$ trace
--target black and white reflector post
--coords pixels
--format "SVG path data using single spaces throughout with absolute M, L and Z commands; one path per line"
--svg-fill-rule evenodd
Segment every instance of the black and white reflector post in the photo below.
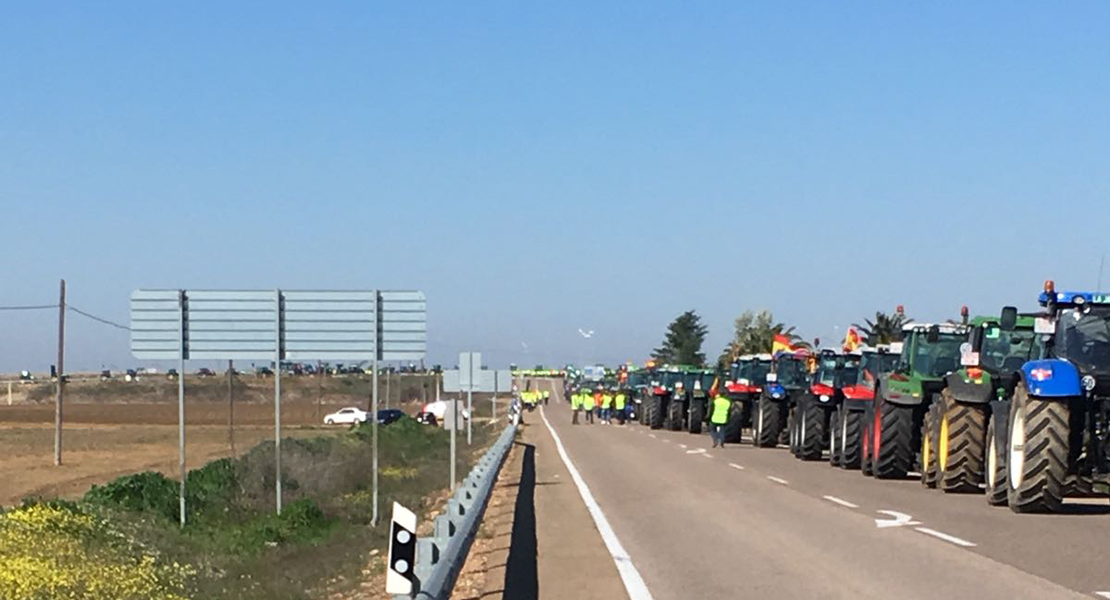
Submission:
M 392 512 L 391 531 L 386 586 L 386 592 L 392 594 L 411 595 L 413 591 L 415 561 L 416 557 L 416 534 L 417 518 L 415 514 L 398 503 L 394 502 Z

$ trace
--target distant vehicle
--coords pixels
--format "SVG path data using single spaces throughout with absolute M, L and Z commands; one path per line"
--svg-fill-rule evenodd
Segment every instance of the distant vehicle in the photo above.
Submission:
M 379 425 L 388 425 L 399 420 L 406 415 L 399 409 L 382 409 L 378 411 L 378 421 Z
M 348 407 L 327 415 L 324 418 L 324 425 L 351 424 L 362 423 L 368 421 L 368 413 L 360 409 L 353 407 Z M 381 422 L 379 416 L 379 423 Z
M 20 376 L 19 377 L 20 381 L 28 382 L 30 381 L 34 381 L 35 379 L 34 375 L 28 371 L 25 370 L 20 372 Z
M 139 380 L 138 372 L 134 369 L 128 369 L 125 374 L 125 381 L 130 382 L 134 382 Z
M 257 367 L 255 370 L 256 377 L 265 378 L 273 376 L 273 371 L 268 367 Z
M 173 368 L 169 369 L 168 369 L 166 374 L 168 379 L 172 381 L 172 380 L 176 380 L 178 376 L 179 375 L 177 370 Z
M 442 400 L 437 400 L 425 404 L 422 409 L 421 414 L 426 413 L 430 413 L 438 420 L 442 420 L 446 414 L 447 408 L 447 403 Z
M 434 413 L 428 412 L 422 412 L 417 415 L 416 420 L 420 423 L 425 425 L 434 426 L 438 426 L 438 420 Z
M 213 377 L 217 374 L 214 371 L 208 368 L 201 368 L 197 370 L 197 375 L 200 377 Z
M 101 371 L 100 376 L 100 380 L 103 381 L 108 381 L 112 376 L 111 371 L 107 369 Z

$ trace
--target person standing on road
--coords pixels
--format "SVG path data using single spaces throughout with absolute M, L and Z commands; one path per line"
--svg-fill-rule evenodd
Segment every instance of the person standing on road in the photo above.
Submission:
M 582 405 L 582 398 L 580 392 L 576 391 L 570 395 L 570 402 L 572 410 L 572 425 L 577 425 L 579 420 L 579 415 Z
M 613 400 L 612 394 L 606 390 L 601 397 L 601 419 L 603 424 L 611 424 L 611 416 Z
M 545 406 L 549 404 L 550 391 L 545 389 L 542 393 L 542 397 L 543 403 Z
M 586 422 L 593 425 L 594 419 L 594 412 L 596 404 L 595 398 L 590 389 L 585 389 L 583 393 L 583 409 L 585 412 Z
M 618 391 L 614 399 L 615 410 L 618 420 L 621 425 L 625 425 L 626 415 L 626 403 L 627 399 L 626 394 L 622 391 Z
M 728 421 L 730 408 L 730 399 L 718 393 L 713 400 L 711 417 L 710 421 L 711 427 L 711 436 L 714 448 L 719 447 L 724 448 L 724 428 Z

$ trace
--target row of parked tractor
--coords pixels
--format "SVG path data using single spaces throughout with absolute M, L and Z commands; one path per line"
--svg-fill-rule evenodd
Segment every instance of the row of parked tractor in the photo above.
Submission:
M 968 319 L 966 309 L 960 322 L 906 324 L 900 341 L 848 350 L 819 350 L 808 356 L 790 353 L 739 356 L 728 368 L 711 371 L 667 366 L 630 372 L 626 386 L 634 390 L 640 422 L 650 427 L 699 433 L 704 429 L 711 388 L 731 399 L 730 417 L 725 429 L 725 443 L 749 442 L 758 449 L 785 446 L 800 460 L 826 460 L 833 466 L 881 479 L 903 479 L 917 473 L 925 486 L 951 493 L 981 493 L 992 506 L 1007 505 L 1016 512 L 1056 512 L 1066 497 L 1106 496 L 1110 475 L 1110 295 L 1081 292 L 1057 292 L 1049 281 L 1039 299 L 1043 310 L 1025 315 L 1008 306 L 998 314 Z

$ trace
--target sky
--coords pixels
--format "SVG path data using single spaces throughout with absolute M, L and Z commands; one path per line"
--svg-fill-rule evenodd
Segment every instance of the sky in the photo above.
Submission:
M 0 306 L 56 303 L 58 280 L 65 277 L 72 306 L 127 325 L 129 293 L 136 288 L 420 289 L 428 297 L 429 363 L 455 364 L 459 350 L 479 350 L 490 365 L 644 360 L 679 313 L 694 308 L 710 329 L 705 351 L 715 357 L 730 337 L 733 319 L 746 309 L 768 309 L 807 338 L 842 336 L 846 325 L 902 303 L 917 321 L 953 318 L 964 303 L 975 313 L 996 313 L 1005 303 L 1031 309 L 1046 277 L 1062 288 L 1095 288 L 1110 224 L 1110 4 L 1102 2 L 638 2 L 190 2 L 6 3 L 0 10 L 0 238 L 4 259 Z M 54 361 L 57 315 L 47 311 L 0 311 L 0 371 L 45 370 Z M 128 351 L 128 332 L 69 314 L 66 361 L 71 370 L 138 366 Z

